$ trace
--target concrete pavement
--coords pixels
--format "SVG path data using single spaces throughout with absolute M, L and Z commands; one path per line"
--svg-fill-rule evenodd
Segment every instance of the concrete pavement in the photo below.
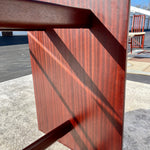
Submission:
M 131 52 L 128 52 L 127 63 L 127 80 L 135 81 L 140 82 L 146 83 L 150 84 L 150 55 L 149 50 L 143 49 L 146 50 L 144 53 L 139 54 L 137 53 L 144 51 L 140 49 L 134 49 L 132 55 Z
M 0 46 L 0 110 L 0 150 L 18 150 L 23 148 L 27 145 L 31 143 L 43 135 L 38 129 L 36 115 L 32 78 L 31 74 L 31 70 L 28 46 L 25 39 L 20 46 L 17 41 L 10 44 L 6 45 L 6 39 L 2 39 L 4 40 L 2 46 Z M 150 109 L 150 69 L 150 58 L 146 57 L 138 58 L 134 55 L 129 55 L 127 66 L 127 76 L 126 89 L 125 106 L 125 110 L 124 139 L 123 150 L 142 150 L 140 149 L 149 150 L 150 148 L 150 115 L 149 117 Z M 68 150 L 68 148 L 64 146 L 57 142 L 48 149 L 51 150 Z M 22 70 L 26 70 L 25 72 Z M 133 51 L 136 52 L 136 50 Z
M 0 83 L 0 142 L 0 150 L 20 150 L 30 144 L 37 139 L 41 137 L 44 134 L 38 130 L 37 120 L 36 115 L 36 110 L 34 96 L 33 86 L 32 75 L 25 76 L 3 82 Z M 145 84 L 137 82 L 127 80 L 126 85 L 125 111 L 125 115 L 124 126 L 123 150 L 150 150 L 150 115 L 149 117 L 150 109 L 150 103 L 149 99 L 150 95 L 150 84 Z M 57 142 L 47 149 L 49 150 L 68 150 L 68 148 Z

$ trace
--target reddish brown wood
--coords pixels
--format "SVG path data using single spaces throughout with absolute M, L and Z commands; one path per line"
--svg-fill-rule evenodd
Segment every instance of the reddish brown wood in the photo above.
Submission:
M 84 9 L 71 7 L 55 4 L 30 0 L 2 0 L 0 3 L 0 30 L 7 30 L 5 29 L 12 30 L 43 30 L 48 27 L 63 28 L 85 28 L 89 27 L 90 23 L 90 17 L 91 11 L 87 9 Z
M 145 15 L 134 15 L 132 21 L 131 33 L 132 32 L 144 32 L 145 22 Z M 144 42 L 145 34 L 141 35 L 137 35 L 130 39 L 129 44 L 130 44 L 131 52 L 132 54 L 132 49 L 135 48 L 142 48 L 143 50 L 144 46 Z
M 31 30 L 36 29 L 46 31 L 29 32 L 28 36 L 34 85 L 36 103 L 39 129 L 45 133 L 50 131 L 60 125 L 67 120 L 71 120 L 74 129 L 59 141 L 73 149 L 93 149 L 110 150 L 108 149 L 118 150 L 122 149 L 123 122 L 124 102 L 125 77 L 126 61 L 127 36 L 129 9 L 129 0 L 124 0 L 120 1 L 116 0 L 76 0 L 72 1 L 68 0 L 49 0 L 46 2 L 54 2 L 55 4 L 31 1 L 17 0 L 6 0 L 0 2 L 1 9 L 0 10 L 0 23 L 1 29 L 14 29 L 18 30 L 27 29 Z M 52 29 L 52 27 L 68 28 L 89 28 L 87 29 Z M 79 7 L 85 9 L 78 9 Z M 63 5 L 67 6 L 59 6 Z
M 73 129 L 73 127 L 71 123 L 71 121 L 67 121 L 61 125 L 45 135 L 30 145 L 23 149 L 24 150 L 43 150 L 45 149 L 52 144 L 57 140 L 65 135 Z
M 34 87 L 37 111 L 39 129 L 45 133 L 55 128 L 67 120 L 73 119 L 72 123 L 76 128 L 59 140 L 61 142 L 72 149 L 79 150 L 79 149 L 86 150 L 86 149 L 93 150 L 97 149 L 104 150 L 118 150 L 122 149 L 123 125 L 124 99 L 125 81 L 127 36 L 129 9 L 129 0 L 82 0 L 76 0 L 72 1 L 68 0 L 47 0 L 50 2 L 63 5 L 89 9 L 93 12 L 90 25 L 90 29 L 47 29 L 46 31 L 32 32 L 28 33 L 32 69 L 33 75 Z
M 131 30 L 131 32 L 144 32 L 145 20 L 145 15 L 133 15 L 132 25 Z

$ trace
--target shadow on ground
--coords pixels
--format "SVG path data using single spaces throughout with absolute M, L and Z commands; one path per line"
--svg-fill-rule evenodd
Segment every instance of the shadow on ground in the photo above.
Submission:
M 149 150 L 150 148 L 150 114 L 150 109 L 137 109 L 139 110 L 130 111 L 125 113 L 124 133 L 124 139 L 123 150 Z
M 128 80 L 138 82 L 149 84 L 150 84 L 150 76 L 145 75 L 135 74 L 127 73 L 126 78 Z

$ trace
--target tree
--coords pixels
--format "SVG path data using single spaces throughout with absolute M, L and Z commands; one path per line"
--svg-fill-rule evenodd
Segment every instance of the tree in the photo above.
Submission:
M 134 7 L 141 8 L 143 7 L 139 4 Z
M 147 10 L 150 10 L 150 0 L 149 1 L 148 5 Z
M 148 5 L 145 5 L 139 4 L 134 7 L 145 9 L 148 10 L 150 10 L 150 0 L 149 1 Z

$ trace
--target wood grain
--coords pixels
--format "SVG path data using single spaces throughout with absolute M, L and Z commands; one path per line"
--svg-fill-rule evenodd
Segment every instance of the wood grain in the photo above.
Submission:
M 131 30 L 131 32 L 144 32 L 145 20 L 145 15 L 133 15 L 132 25 Z M 135 48 L 142 48 L 142 49 L 144 48 L 144 44 L 145 34 L 140 34 L 142 35 L 137 35 L 131 38 L 129 42 L 131 50 L 131 54 L 132 53 L 132 49 Z
M 63 28 L 85 28 L 89 27 L 90 23 L 90 17 L 91 11 L 87 9 L 83 9 L 79 8 L 65 6 L 51 3 L 41 2 L 30 0 L 4 0 L 0 1 L 0 30 L 44 30 L 48 27 Z
M 22 150 L 43 150 L 47 148 L 57 140 L 65 135 L 70 131 L 74 128 L 73 127 L 71 123 L 71 121 L 67 121 L 61 125 L 53 130 L 49 132 L 45 135 L 40 138 Z
M 46 2 L 50 2 L 63 5 L 89 9 L 92 11 L 92 16 L 89 29 L 53 29 L 49 28 L 45 31 L 31 32 L 28 33 L 32 69 L 33 75 L 34 87 L 37 111 L 39 129 L 45 133 L 55 128 L 67 120 L 72 119 L 72 123 L 75 128 L 69 134 L 58 140 L 72 149 L 79 150 L 79 149 L 86 150 L 86 149 L 93 150 L 97 149 L 104 150 L 118 150 L 122 149 L 123 125 L 124 106 L 125 84 L 126 58 L 127 36 L 129 9 L 130 1 L 128 0 L 77 0 L 72 1 L 68 0 L 49 0 Z

